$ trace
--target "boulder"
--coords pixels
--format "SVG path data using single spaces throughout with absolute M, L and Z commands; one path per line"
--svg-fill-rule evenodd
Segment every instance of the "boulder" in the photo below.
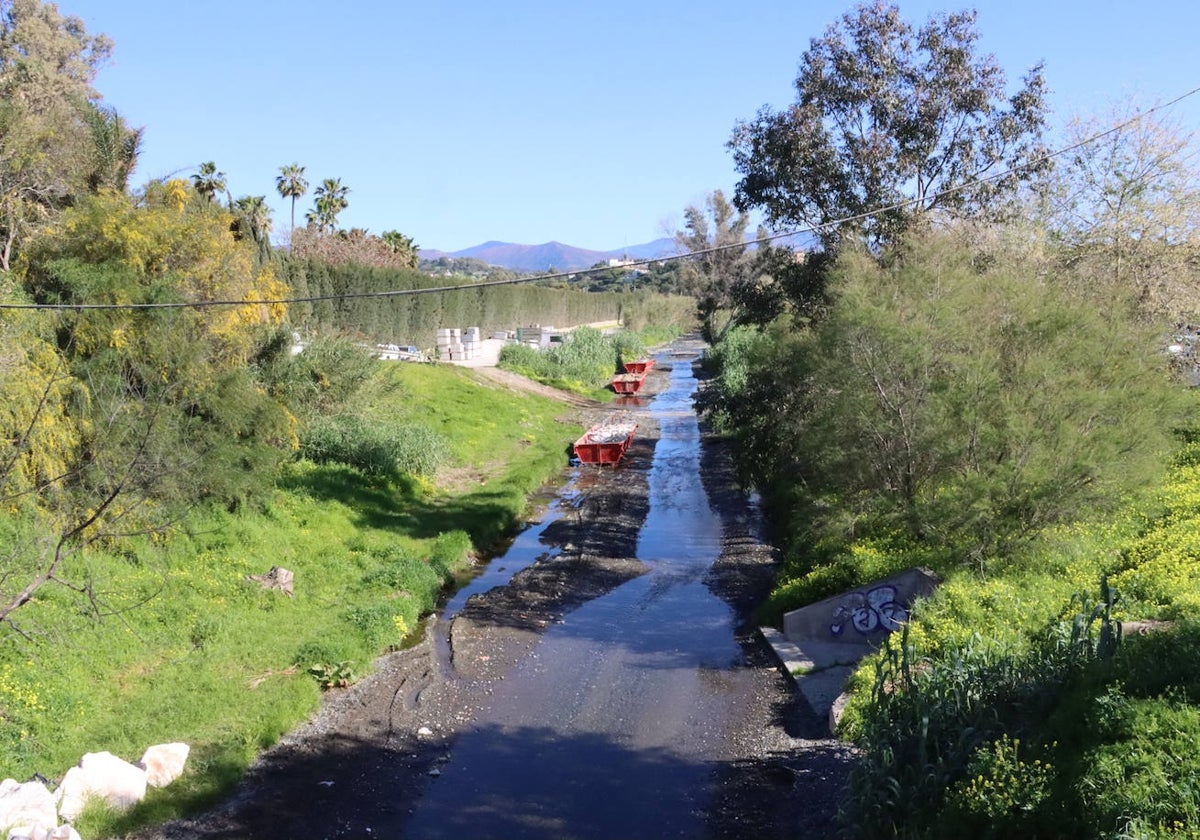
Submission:
M 11 833 L 11 829 L 17 828 L 29 834 L 37 830 L 48 831 L 58 826 L 58 818 L 54 796 L 41 782 L 19 783 L 12 779 L 5 779 L 0 785 L 0 831 Z
M 146 750 L 139 764 L 147 771 L 147 782 L 150 786 L 159 788 L 167 786 L 182 774 L 190 749 L 189 745 L 184 743 L 172 743 L 152 746 Z
M 122 760 L 107 752 L 85 754 L 78 765 L 70 769 L 64 777 L 58 789 L 59 813 L 64 820 L 72 821 L 77 818 L 90 798 L 100 798 L 117 810 L 127 810 L 144 798 L 147 785 L 147 770 Z
M 257 583 L 265 589 L 278 590 L 290 597 L 294 596 L 294 576 L 293 572 L 284 568 L 275 566 L 270 569 L 265 575 L 246 575 L 247 580 Z

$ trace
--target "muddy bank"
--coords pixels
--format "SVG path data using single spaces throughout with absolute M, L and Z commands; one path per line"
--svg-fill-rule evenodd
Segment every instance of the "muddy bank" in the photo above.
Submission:
M 369 679 L 328 697 L 319 715 L 264 754 L 230 800 L 213 811 L 139 835 L 168 838 L 400 837 L 425 785 L 439 775 L 457 737 L 466 731 L 506 677 L 530 652 L 544 632 L 579 607 L 647 571 L 636 555 L 638 534 L 649 510 L 648 474 L 660 430 L 643 415 L 637 438 L 620 470 L 592 470 L 580 478 L 577 498 L 541 538 L 558 551 L 515 575 L 509 585 L 470 598 L 448 628 L 429 622 L 424 640 L 413 648 L 381 658 Z M 703 582 L 734 609 L 739 619 L 741 710 L 736 727 L 723 736 L 713 798 L 704 816 L 709 837 L 763 837 L 832 836 L 834 811 L 850 758 L 846 748 L 824 737 L 824 724 L 798 698 L 747 620 L 753 607 L 766 595 L 776 562 L 774 551 L 759 538 L 754 511 L 734 482 L 733 466 L 724 445 L 707 433 L 702 436 L 702 473 L 711 506 L 723 526 L 721 554 Z M 450 668 L 439 657 L 438 633 L 447 632 Z M 649 393 L 662 388 L 669 368 L 650 375 Z M 584 425 L 605 410 L 579 408 Z

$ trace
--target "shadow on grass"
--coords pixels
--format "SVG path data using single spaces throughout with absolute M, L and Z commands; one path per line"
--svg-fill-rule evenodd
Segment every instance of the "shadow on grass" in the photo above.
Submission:
M 524 489 L 497 481 L 468 494 L 452 497 L 431 496 L 410 477 L 384 478 L 367 476 L 352 469 L 336 466 L 323 467 L 294 472 L 281 479 L 280 486 L 285 490 L 305 494 L 316 500 L 342 503 L 353 511 L 356 523 L 363 527 L 398 531 L 417 538 L 433 538 L 450 531 L 465 531 L 479 550 L 491 549 L 516 530 L 526 497 Z

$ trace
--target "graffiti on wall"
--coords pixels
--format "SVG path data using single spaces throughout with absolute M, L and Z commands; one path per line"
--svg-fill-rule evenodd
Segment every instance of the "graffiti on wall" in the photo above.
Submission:
M 833 622 L 830 626 L 830 632 L 835 636 L 841 636 L 847 626 L 864 635 L 880 631 L 890 632 L 899 628 L 908 618 L 908 612 L 902 604 L 896 601 L 897 591 L 894 586 L 886 585 L 863 592 L 855 592 L 848 595 L 835 608 L 832 615 Z

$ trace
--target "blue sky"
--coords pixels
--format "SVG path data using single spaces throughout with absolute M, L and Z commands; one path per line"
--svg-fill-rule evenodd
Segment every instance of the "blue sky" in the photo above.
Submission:
M 645 242 L 673 232 L 684 208 L 718 187 L 730 193 L 738 178 L 725 145 L 735 120 L 751 118 L 764 103 L 779 108 L 793 100 L 792 81 L 807 44 L 853 4 L 820 0 L 733 2 L 661 0 L 458 2 L 250 0 L 237 4 L 199 0 L 59 0 L 60 11 L 82 17 L 90 31 L 108 33 L 117 47 L 95 86 L 131 123 L 147 129 L 136 183 L 174 173 L 189 175 L 202 161 L 216 161 L 234 195 L 267 194 L 279 229 L 287 229 L 290 210 L 273 188 L 279 166 L 299 161 L 313 185 L 336 176 L 351 190 L 341 226 L 403 231 L 424 247 L 455 251 L 490 239 L 534 245 L 553 240 L 602 251 Z M 1200 86 L 1200 3 L 1111 0 L 983 0 L 976 4 L 982 49 L 996 55 L 1013 85 L 1037 60 L 1045 60 L 1055 128 L 1072 115 L 1099 113 L 1130 97 L 1147 106 Z M 963 5 L 900 1 L 901 12 L 913 22 Z M 1200 94 L 1171 110 L 1186 131 L 1200 128 Z M 311 205 L 311 193 L 297 204 L 297 220 Z

